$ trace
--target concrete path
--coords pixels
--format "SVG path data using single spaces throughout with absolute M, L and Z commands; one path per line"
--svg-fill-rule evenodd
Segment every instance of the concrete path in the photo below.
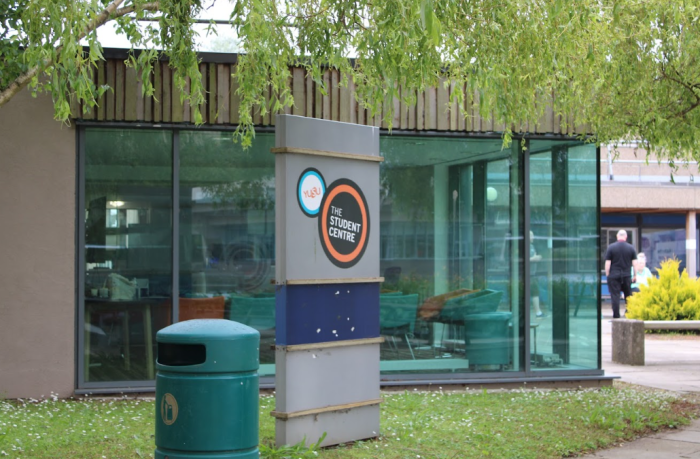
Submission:
M 592 458 L 617 459 L 652 459 L 683 458 L 696 459 L 700 458 L 700 420 L 694 420 L 692 424 L 682 429 L 665 432 L 626 443 L 619 447 L 600 451 L 583 457 Z
M 645 366 L 635 366 L 623 365 L 612 362 L 612 344 L 611 329 L 612 317 L 605 314 L 602 320 L 602 353 L 603 365 L 606 375 L 612 375 L 621 376 L 621 380 L 625 382 L 678 392 L 700 392 L 700 337 L 692 336 L 685 337 L 679 336 L 671 338 L 660 335 L 645 336 Z
M 606 375 L 620 376 L 622 382 L 683 393 L 700 393 L 700 337 L 679 337 L 647 336 L 645 340 L 645 366 L 630 366 L 613 363 L 611 359 L 612 351 L 611 327 L 612 313 L 604 308 L 604 315 L 602 321 L 602 355 L 603 365 Z M 583 457 L 613 459 L 664 459 L 669 458 L 700 459 L 700 420 L 696 419 L 687 427 L 654 435 L 626 443 L 619 447 L 599 451 Z

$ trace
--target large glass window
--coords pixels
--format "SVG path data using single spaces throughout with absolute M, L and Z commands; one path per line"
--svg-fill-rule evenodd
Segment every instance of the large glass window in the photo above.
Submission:
M 659 268 L 662 261 L 673 257 L 680 261 L 680 271 L 686 268 L 686 215 L 675 213 L 655 214 L 651 213 L 635 214 L 611 214 L 602 214 L 602 222 L 604 226 L 601 230 L 602 239 L 601 244 L 601 256 L 605 253 L 607 246 L 616 241 L 616 234 L 619 229 L 625 229 L 628 234 L 627 242 L 631 244 L 640 252 L 646 253 L 647 261 L 647 266 L 654 274 Z
M 530 146 L 530 274 L 530 328 L 532 332 L 531 363 L 533 370 L 580 369 L 598 369 L 598 329 L 599 325 L 598 294 L 599 285 L 598 254 L 599 243 L 596 168 L 596 149 L 594 145 L 571 142 L 531 141 Z
M 269 151 L 274 145 L 274 136 L 267 134 L 257 134 L 255 145 L 246 151 L 232 141 L 230 133 L 185 131 L 180 134 L 179 212 L 179 320 L 197 318 L 224 318 L 243 323 L 259 330 L 261 334 L 260 358 L 262 375 L 274 375 L 275 314 L 274 249 L 275 222 L 274 211 L 275 186 L 274 157 Z
M 530 369 L 598 369 L 598 257 L 599 243 L 595 147 L 569 141 L 531 141 L 528 153 L 519 141 L 504 150 L 501 140 L 394 136 L 381 137 L 380 204 L 380 270 L 385 279 L 380 295 L 381 368 L 388 379 L 408 373 L 477 374 L 487 372 L 526 372 Z M 225 132 L 83 128 L 84 224 L 81 269 L 84 331 L 81 335 L 81 385 L 144 385 L 154 378 L 155 331 L 171 323 L 194 318 L 224 318 L 244 323 L 261 331 L 261 376 L 274 375 L 275 310 L 274 245 L 274 134 L 258 133 L 254 145 L 245 151 Z M 525 234 L 527 220 L 533 235 Z
M 90 129 L 85 132 L 84 203 L 84 294 L 83 378 L 85 382 L 153 380 L 154 376 L 154 335 L 157 330 L 170 323 L 169 308 L 172 286 L 172 133 L 165 131 L 104 129 Z
M 685 228 L 653 228 L 642 227 L 641 247 L 640 251 L 645 253 L 647 258 L 647 266 L 655 272 L 660 268 L 660 264 L 667 259 L 672 258 L 678 259 L 681 263 L 679 267 L 680 271 L 685 270 L 686 252 L 686 232 Z
M 522 308 L 520 280 L 522 276 L 521 250 L 522 230 L 518 149 L 504 150 L 500 139 L 476 140 L 433 138 L 411 138 L 392 136 L 381 138 L 382 155 L 386 158 L 381 170 L 381 267 L 385 280 L 380 299 L 382 333 L 386 339 L 382 352 L 382 370 L 386 372 L 437 372 L 522 371 Z

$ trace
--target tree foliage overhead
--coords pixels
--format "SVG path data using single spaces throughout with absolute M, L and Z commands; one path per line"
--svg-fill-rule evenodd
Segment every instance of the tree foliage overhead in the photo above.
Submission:
M 611 32 L 607 38 L 605 56 L 599 65 L 602 85 L 593 95 L 590 109 L 600 138 L 614 139 L 628 132 L 627 138 L 641 139 L 661 157 L 677 160 L 700 160 L 700 40 L 700 1 L 640 1 L 619 2 L 612 12 Z
M 642 138 L 658 156 L 685 160 L 700 151 L 700 63 L 699 0 L 680 1 L 654 0 L 449 0 L 235 0 L 230 3 L 230 22 L 238 35 L 242 52 L 236 72 L 241 102 L 239 134 L 247 144 L 253 136 L 252 106 L 274 111 L 294 103 L 288 84 L 291 66 L 303 66 L 321 87 L 325 67 L 340 69 L 344 85 L 352 77 L 359 103 L 377 112 L 384 103 L 386 120 L 391 126 L 394 96 L 413 102 L 417 91 L 433 86 L 455 83 L 451 97 L 463 108 L 466 96 L 477 93 L 474 103 L 483 117 L 493 116 L 507 126 L 535 125 L 553 95 L 555 113 L 564 115 L 566 121 L 588 126 L 600 142 Z M 145 76 L 161 54 L 167 56 L 184 97 L 194 106 L 204 101 L 195 46 L 194 19 L 212 0 L 0 0 L 0 108 L 25 86 L 52 93 L 58 120 L 68 119 L 71 95 L 91 107 L 107 87 L 95 87 L 90 71 L 102 56 L 96 30 L 107 22 L 115 22 L 134 49 L 143 49 L 128 60 Z M 274 95 L 266 106 L 264 89 L 271 85 Z M 153 91 L 145 77 L 144 92 Z

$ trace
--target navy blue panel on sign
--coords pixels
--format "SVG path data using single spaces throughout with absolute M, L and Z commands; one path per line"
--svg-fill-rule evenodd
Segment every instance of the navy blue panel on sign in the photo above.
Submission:
M 380 283 L 368 283 L 324 284 L 318 285 L 289 285 L 277 286 L 276 305 L 276 344 L 281 345 L 292 345 L 339 341 L 379 337 L 379 295 Z
M 287 339 L 286 328 L 287 318 L 287 310 L 286 306 L 287 298 L 287 287 L 284 285 L 276 285 L 275 292 L 276 290 L 275 297 L 276 302 L 275 307 L 275 339 L 277 344 L 285 343 Z

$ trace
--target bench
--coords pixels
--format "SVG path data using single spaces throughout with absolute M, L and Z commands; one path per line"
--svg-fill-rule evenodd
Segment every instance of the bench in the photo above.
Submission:
M 629 365 L 645 365 L 645 353 L 644 330 L 700 330 L 700 321 L 646 321 L 627 319 L 616 319 L 612 321 L 612 358 L 613 362 Z
M 681 320 L 677 321 L 644 321 L 644 329 L 647 330 L 700 330 L 700 320 Z

